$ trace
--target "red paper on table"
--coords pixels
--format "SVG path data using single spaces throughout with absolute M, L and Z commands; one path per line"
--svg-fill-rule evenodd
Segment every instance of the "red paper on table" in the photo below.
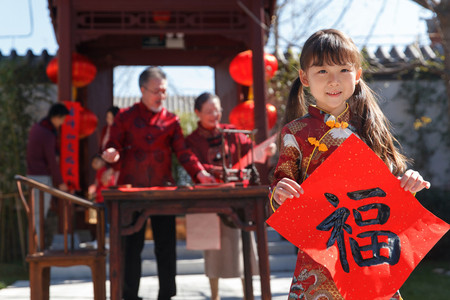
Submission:
M 181 188 L 177 186 L 166 186 L 144 187 L 135 187 L 129 186 L 125 187 L 121 186 L 117 188 L 119 191 L 126 192 L 132 192 L 153 191 L 171 191 L 176 190 Z M 228 183 L 215 183 L 197 184 L 193 186 L 187 186 L 182 188 L 185 189 L 190 189 L 188 190 L 197 189 L 220 188 L 227 187 L 234 188 L 236 185 L 236 183 L 232 182 Z M 245 183 L 243 186 L 246 187 Z
M 119 187 L 118 190 L 124 192 L 134 192 L 153 191 L 172 191 L 177 189 L 179 187 L 175 186 L 164 187 L 162 186 L 159 186 L 155 187 Z
M 404 191 L 400 186 L 399 180 L 392 174 L 383 162 L 367 145 L 353 134 L 318 167 L 302 185 L 305 193 L 298 198 L 286 200 L 266 222 L 283 236 L 329 270 L 341 294 L 346 300 L 361 299 L 385 300 L 394 295 L 417 265 L 428 252 L 449 229 L 449 225 L 435 216 L 421 205 L 410 192 Z
M 275 142 L 277 134 L 274 134 L 266 140 L 255 146 L 254 145 L 253 153 L 250 151 L 239 160 L 239 162 L 235 163 L 232 168 L 233 169 L 242 169 L 252 163 L 252 159 L 255 163 L 265 163 L 267 159 L 267 156 L 266 149 L 270 144 Z M 253 158 L 252 157 L 253 154 Z
M 71 101 L 64 101 L 64 104 L 69 111 L 69 115 L 66 116 L 65 122 L 61 127 L 61 138 L 60 165 L 61 173 L 64 182 L 68 185 L 70 189 L 80 190 L 79 179 L 79 137 L 80 115 L 81 108 L 80 103 Z

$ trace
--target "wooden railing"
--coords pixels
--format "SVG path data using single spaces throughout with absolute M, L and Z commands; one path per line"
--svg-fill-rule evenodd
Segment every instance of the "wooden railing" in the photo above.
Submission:
M 68 267 L 80 265 L 85 265 L 91 268 L 95 300 L 106 300 L 106 289 L 105 285 L 106 279 L 105 227 L 104 208 L 84 199 L 51 187 L 26 177 L 18 175 L 15 178 L 17 184 L 19 195 L 25 208 L 26 213 L 28 217 L 28 226 L 29 248 L 26 260 L 29 264 L 30 288 L 30 300 L 36 300 L 49 299 L 50 273 L 50 267 Z M 71 206 L 78 205 L 90 209 L 94 209 L 97 213 L 98 218 L 96 227 L 97 249 L 74 249 L 74 241 L 73 234 L 71 234 L 71 243 L 70 248 L 68 243 L 69 227 L 70 223 L 73 219 Z M 55 197 L 63 206 L 62 220 L 64 235 L 64 250 L 47 248 L 45 247 L 44 214 L 44 193 L 47 193 Z M 35 216 L 35 205 L 39 205 L 39 239 L 36 232 Z M 35 192 L 36 188 L 39 192 L 39 199 L 35 202 Z M 30 188 L 26 197 L 23 185 Z
M 29 222 L 28 226 L 29 230 L 29 253 L 44 250 L 44 204 L 44 193 L 47 193 L 61 200 L 62 200 L 63 210 L 64 214 L 63 218 L 64 252 L 67 253 L 74 250 L 73 233 L 71 236 L 72 240 L 70 250 L 68 240 L 70 223 L 70 214 L 71 206 L 74 204 L 82 206 L 88 209 L 94 209 L 97 213 L 97 222 L 96 226 L 98 251 L 105 253 L 105 247 L 104 243 L 105 237 L 105 228 L 104 211 L 103 207 L 97 205 L 87 200 L 62 191 L 51 187 L 26 177 L 19 175 L 15 176 L 20 197 L 24 206 Z M 37 239 L 34 216 L 35 204 L 34 198 L 35 196 L 34 189 L 39 189 L 39 232 L 42 233 Z M 28 193 L 31 201 L 27 201 L 25 195 L 22 184 L 28 185 L 31 189 Z

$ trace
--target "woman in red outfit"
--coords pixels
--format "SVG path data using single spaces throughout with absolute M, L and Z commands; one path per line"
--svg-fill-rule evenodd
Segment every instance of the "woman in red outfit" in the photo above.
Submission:
M 188 146 L 197 157 L 207 171 L 215 176 L 218 181 L 223 180 L 223 171 L 222 167 L 223 163 L 222 150 L 222 129 L 237 129 L 232 125 L 219 123 L 222 116 L 222 110 L 219 97 L 208 93 L 204 93 L 195 99 L 194 110 L 199 120 L 197 129 L 188 136 L 186 142 Z M 226 134 L 225 139 L 224 153 L 226 153 L 225 161 L 227 166 L 232 165 L 238 162 L 240 157 L 244 156 L 251 148 L 252 141 L 248 136 L 242 133 L 235 134 Z
M 118 113 L 111 128 L 111 134 L 105 150 L 102 154 L 102 158 L 109 163 L 120 163 L 120 172 L 117 184 L 122 185 L 129 184 L 135 187 L 152 187 L 174 185 L 175 181 L 172 175 L 172 154 L 175 154 L 178 160 L 191 177 L 203 183 L 213 182 L 214 178 L 206 172 L 199 161 L 186 146 L 180 123 L 179 117 L 163 108 L 168 84 L 165 73 L 158 67 L 149 67 L 142 72 L 139 78 L 139 84 L 142 95 L 140 101 L 129 108 Z M 157 300 L 167 300 L 176 295 L 176 238 L 175 215 L 155 215 L 150 217 L 155 243 L 155 250 L 160 287 Z M 124 266 L 124 282 L 122 294 L 124 300 L 138 300 L 143 298 L 138 296 L 142 268 L 141 253 L 144 247 L 145 233 L 145 225 L 139 231 L 125 237 Z
M 233 125 L 219 124 L 222 116 L 222 110 L 219 98 L 215 95 L 208 93 L 204 93 L 195 99 L 195 112 L 199 120 L 197 129 L 186 138 L 187 145 L 197 157 L 207 171 L 215 176 L 216 180 L 220 182 L 223 180 L 223 171 L 222 167 L 223 161 L 222 153 L 226 153 L 225 161 L 227 165 L 234 164 L 251 149 L 251 139 L 243 133 L 231 134 L 227 134 L 224 140 L 222 137 L 222 129 L 235 129 Z M 220 225 L 221 250 L 205 250 L 205 274 L 209 278 L 211 289 L 211 299 L 216 300 L 220 299 L 218 292 L 218 278 L 224 278 L 243 277 L 242 249 L 240 233 L 240 229 L 232 228 L 225 225 L 221 220 Z M 251 260 L 252 258 L 252 266 L 256 267 L 256 259 L 252 246 Z M 222 140 L 226 141 L 224 147 L 225 151 L 222 152 Z M 253 269 L 253 274 L 257 274 L 257 270 Z M 254 239 L 251 244 L 254 245 Z

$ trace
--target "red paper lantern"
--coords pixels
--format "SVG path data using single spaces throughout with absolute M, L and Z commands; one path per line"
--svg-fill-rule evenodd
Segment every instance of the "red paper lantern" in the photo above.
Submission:
M 165 24 L 169 22 L 171 17 L 171 12 L 169 11 L 154 11 L 153 14 L 153 19 L 155 23 L 161 24 Z
M 80 111 L 80 119 L 79 134 L 79 138 L 81 139 L 86 137 L 92 134 L 95 130 L 97 128 L 98 120 L 97 116 L 91 111 L 87 109 L 82 107 Z
M 87 85 L 92 82 L 96 75 L 97 69 L 93 63 L 86 57 L 82 55 L 77 53 L 72 53 L 72 85 L 75 87 L 82 87 Z M 52 82 L 58 83 L 58 70 L 59 66 L 57 56 L 51 60 L 47 66 L 46 71 L 47 75 Z
M 229 116 L 229 120 L 231 124 L 235 125 L 237 129 L 254 130 L 254 100 L 248 100 L 241 103 L 234 107 Z M 271 104 L 267 103 L 266 106 L 266 112 L 268 120 L 268 124 L 269 130 L 273 128 L 276 123 L 277 119 L 277 112 L 276 107 Z
M 248 50 L 238 54 L 231 62 L 229 66 L 229 71 L 231 76 L 234 80 L 242 85 L 249 86 L 253 85 L 253 79 L 252 56 L 252 50 Z M 275 73 L 278 69 L 278 63 L 276 57 L 270 54 L 266 53 L 264 54 L 265 74 L 267 80 L 273 77 Z

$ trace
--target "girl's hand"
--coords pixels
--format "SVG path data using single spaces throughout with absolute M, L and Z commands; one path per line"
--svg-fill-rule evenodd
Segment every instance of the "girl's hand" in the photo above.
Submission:
M 96 188 L 96 184 L 94 183 L 95 184 L 91 184 L 88 188 L 88 195 L 93 195 L 95 192 Z
M 400 181 L 400 186 L 406 191 L 410 191 L 411 193 L 415 193 L 420 191 L 424 188 L 429 189 L 431 185 L 430 182 L 424 180 L 420 174 L 416 171 L 410 169 L 408 170 L 407 170 L 403 176 L 399 177 L 398 177 Z
M 274 143 L 270 143 L 272 144 L 269 144 L 265 150 L 264 150 L 266 155 L 269 157 L 271 157 L 276 154 L 277 148 L 276 144 Z
M 109 163 L 113 163 L 117 162 L 120 158 L 120 155 L 118 151 L 114 148 L 108 148 L 101 154 L 102 159 Z
M 280 205 L 288 198 L 300 197 L 300 195 L 304 193 L 304 191 L 302 187 L 295 181 L 291 179 L 287 178 L 283 178 L 277 183 L 276 188 L 273 195 L 274 200 Z

